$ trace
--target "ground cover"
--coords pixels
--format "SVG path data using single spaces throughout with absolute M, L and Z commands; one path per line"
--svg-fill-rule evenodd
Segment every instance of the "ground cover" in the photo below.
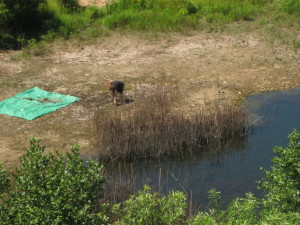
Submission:
M 184 94 L 184 99 L 179 108 L 188 113 L 202 109 L 206 106 L 217 104 L 233 104 L 238 105 L 246 96 L 262 92 L 299 87 L 300 83 L 299 54 L 299 46 L 300 33 L 294 16 L 276 16 L 270 15 L 258 17 L 251 21 L 243 20 L 201 31 L 191 31 L 186 34 L 171 32 L 164 34 L 159 32 L 109 31 L 106 36 L 94 34 L 93 38 L 84 34 L 66 40 L 62 39 L 49 43 L 32 41 L 32 47 L 21 51 L 0 51 L 0 97 L 1 101 L 27 89 L 37 86 L 46 91 L 75 96 L 79 97 L 81 100 L 63 109 L 30 122 L 17 118 L 0 115 L 0 121 L 3 127 L 0 131 L 0 157 L 8 168 L 12 168 L 18 161 L 18 157 L 24 153 L 24 147 L 32 136 L 42 139 L 50 151 L 58 148 L 62 149 L 74 143 L 80 143 L 83 154 L 90 155 L 95 154 L 94 113 L 98 107 L 113 110 L 117 108 L 108 101 L 108 94 L 101 80 L 104 76 L 125 81 L 125 94 L 129 99 L 138 90 L 156 85 L 176 86 Z M 134 103 L 120 106 L 118 110 L 126 110 L 132 107 Z

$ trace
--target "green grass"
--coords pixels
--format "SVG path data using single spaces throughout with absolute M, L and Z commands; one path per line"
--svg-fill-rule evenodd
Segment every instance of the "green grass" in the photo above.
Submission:
M 126 10 L 116 14 L 106 16 L 103 20 L 103 25 L 111 29 L 119 28 L 124 29 L 131 30 L 164 31 L 177 31 L 181 32 L 189 28 L 196 28 L 198 23 L 197 18 L 193 16 L 182 16 L 178 14 L 174 14 L 173 11 L 165 9 L 166 10 L 148 10 L 138 11 L 130 9 Z
M 112 4 L 108 5 L 104 11 L 106 16 L 103 19 L 103 24 L 111 29 L 122 27 L 126 29 L 135 30 L 171 31 L 181 31 L 184 29 L 199 29 L 203 28 L 203 17 L 207 23 L 218 24 L 224 24 L 240 20 L 253 20 L 255 15 L 256 15 L 262 11 L 262 7 L 267 3 L 263 0 L 249 1 L 251 0 L 196 0 L 192 2 L 184 0 L 183 1 L 173 0 L 121 0 Z
M 300 14 L 300 1 L 298 0 L 282 0 L 280 1 L 281 5 L 281 9 L 286 12 L 290 14 Z
M 10 33 L 14 29 L 0 29 L 0 45 L 4 46 L 14 41 L 17 48 L 21 48 L 28 45 L 28 40 L 32 39 L 49 41 L 59 37 L 67 38 L 76 37 L 87 39 L 92 38 L 98 38 L 107 34 L 110 30 L 139 31 L 154 33 L 159 32 L 173 32 L 188 33 L 194 30 L 206 30 L 211 31 L 223 30 L 226 25 L 236 21 L 246 21 L 259 20 L 258 26 L 264 28 L 269 32 L 271 32 L 288 27 L 298 30 L 300 29 L 300 0 L 119 0 L 107 5 L 101 9 L 97 7 L 88 7 L 84 8 L 77 5 L 76 0 L 46 0 L 46 3 L 41 3 L 38 9 L 39 17 L 42 21 L 36 24 L 41 24 L 38 30 L 34 30 L 34 34 L 24 31 L 17 33 Z M 299 48 L 299 40 L 292 37 L 290 43 Z M 2 5 L 0 16 L 5 16 L 6 12 Z
M 56 0 L 47 0 L 47 4 L 43 10 L 47 10 L 51 12 L 54 16 L 48 22 L 48 35 L 53 35 L 54 31 L 58 36 L 68 37 L 75 34 L 85 29 L 93 23 L 97 19 L 100 17 L 100 9 L 96 7 L 90 7 L 85 10 L 80 8 L 71 9 L 64 7 Z

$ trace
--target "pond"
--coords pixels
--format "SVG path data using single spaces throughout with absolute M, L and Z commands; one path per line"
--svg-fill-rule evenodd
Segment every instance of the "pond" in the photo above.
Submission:
M 137 189 L 141 188 L 144 184 L 148 184 L 155 190 L 163 193 L 167 193 L 172 190 L 179 190 L 184 192 L 190 196 L 195 208 L 205 210 L 208 205 L 208 189 L 215 188 L 221 192 L 223 204 L 227 204 L 232 199 L 238 197 L 244 197 L 246 193 L 250 192 L 254 193 L 256 197 L 262 197 L 263 193 L 258 190 L 256 181 L 260 180 L 263 174 L 260 170 L 260 166 L 269 170 L 274 155 L 273 150 L 273 146 L 286 146 L 288 142 L 287 137 L 295 127 L 300 132 L 300 88 L 294 90 L 271 92 L 248 97 L 243 105 L 246 109 L 249 117 L 249 122 L 253 124 L 247 135 L 241 138 L 237 139 L 225 144 L 219 149 L 215 151 L 209 151 L 197 156 L 183 160 L 171 159 L 159 162 L 155 161 L 147 161 L 131 164 L 126 166 L 120 165 L 110 169 L 120 180 L 132 182 Z

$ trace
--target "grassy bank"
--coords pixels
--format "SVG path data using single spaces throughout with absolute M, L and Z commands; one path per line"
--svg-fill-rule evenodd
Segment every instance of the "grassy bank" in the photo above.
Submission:
M 225 24 L 233 21 L 246 20 L 252 20 L 257 14 L 261 12 L 263 7 L 267 2 L 263 0 L 251 1 L 246 0 L 241 2 L 237 0 L 226 1 L 216 0 L 205 1 L 201 0 L 189 1 L 185 0 L 181 1 L 167 0 L 144 0 L 138 1 L 126 0 L 122 0 L 107 6 L 105 11 L 107 15 L 103 20 L 104 24 L 110 28 L 115 28 L 119 27 L 136 30 L 181 31 L 185 29 L 195 28 L 200 29 L 208 23 L 215 24 Z
M 277 26 L 274 22 L 280 25 L 280 21 L 286 20 L 285 24 L 292 21 L 299 29 L 299 19 L 300 9 L 298 0 L 279 0 L 275 1 L 267 0 L 210 0 L 206 1 L 202 0 L 195 0 L 191 1 L 185 0 L 121 0 L 108 4 L 104 8 L 90 7 L 81 7 L 76 0 L 47 0 L 46 2 L 39 0 L 32 0 L 18 8 L 14 5 L 20 5 L 20 0 L 14 0 L 12 5 L 9 0 L 0 0 L 0 46 L 3 48 L 19 48 L 27 45 L 29 39 L 34 39 L 53 40 L 53 38 L 60 37 L 68 38 L 72 36 L 80 36 L 80 38 L 85 38 L 98 37 L 106 34 L 110 30 L 127 30 L 159 32 L 164 32 L 168 31 L 185 33 L 195 29 L 198 30 L 208 29 L 210 31 L 224 27 L 224 25 L 235 21 L 246 21 L 255 20 L 258 16 L 267 15 L 264 21 L 272 21 L 273 26 Z

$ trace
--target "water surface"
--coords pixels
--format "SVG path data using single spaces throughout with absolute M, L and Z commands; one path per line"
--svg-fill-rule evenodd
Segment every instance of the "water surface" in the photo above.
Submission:
M 150 161 L 135 163 L 123 168 L 122 166 L 115 168 L 115 174 L 125 180 L 132 180 L 138 189 L 144 184 L 149 184 L 156 190 L 165 193 L 172 190 L 179 190 L 189 194 L 197 209 L 206 209 L 208 204 L 208 197 L 207 193 L 209 189 L 215 188 L 222 193 L 223 201 L 226 205 L 231 199 L 238 197 L 244 197 L 246 192 L 253 192 L 257 198 L 264 195 L 258 190 L 256 181 L 260 180 L 263 175 L 259 168 L 262 167 L 268 169 L 272 163 L 271 160 L 274 156 L 273 149 L 274 146 L 286 146 L 288 142 L 287 136 L 295 128 L 300 132 L 300 88 L 294 90 L 271 92 L 257 95 L 247 98 L 243 106 L 247 110 L 249 117 L 249 122 L 254 124 L 247 136 L 232 141 L 226 144 L 224 143 L 221 150 L 206 152 L 196 157 L 189 158 L 185 160 L 166 160 L 159 162 Z

